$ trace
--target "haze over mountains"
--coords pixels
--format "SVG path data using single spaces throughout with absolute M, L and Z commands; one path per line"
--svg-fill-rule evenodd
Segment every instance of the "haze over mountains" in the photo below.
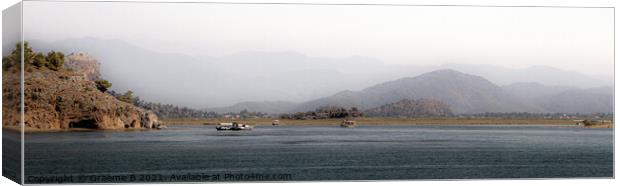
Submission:
M 595 112 L 602 113 L 610 113 L 614 111 L 613 104 L 613 87 L 598 87 L 600 88 L 582 89 L 572 89 L 554 95 L 550 95 L 534 98 L 533 101 L 540 104 L 546 111 L 565 113 L 591 113 Z
M 603 86 L 613 86 L 613 77 L 595 76 L 589 76 L 576 71 L 569 71 L 547 66 L 533 66 L 521 69 L 514 69 L 491 65 L 478 65 L 456 64 L 448 64 L 438 67 L 441 68 L 447 68 L 470 74 L 473 74 L 481 76 L 500 86 L 523 82 L 535 82 L 549 86 L 571 86 L 581 88 L 591 88 Z M 585 61 L 583 65 L 587 65 Z
M 300 111 L 322 105 L 353 106 L 368 109 L 388 103 L 393 103 L 400 99 L 435 99 L 447 103 L 455 113 L 469 114 L 487 112 L 523 112 L 546 113 L 576 113 L 613 112 L 613 87 L 604 87 L 585 89 L 571 87 L 547 86 L 536 83 L 518 83 L 506 86 L 500 87 L 479 76 L 471 75 L 452 70 L 438 70 L 411 78 L 404 78 L 370 87 L 361 91 L 344 91 L 335 95 L 303 103 L 296 109 Z
M 523 111 L 536 112 L 542 112 L 543 110 L 535 105 L 513 96 L 503 91 L 500 87 L 481 77 L 467 74 L 452 70 L 438 70 L 415 77 L 408 77 L 376 85 L 356 92 L 350 91 L 345 91 L 329 97 L 323 98 L 308 102 L 302 104 L 300 110 L 306 110 L 324 105 L 347 106 L 353 106 L 358 107 L 364 110 L 368 109 L 389 103 L 393 103 L 403 99 L 433 99 L 442 101 L 448 104 L 455 113 L 507 112 L 519 112 Z
M 386 64 L 376 59 L 358 56 L 340 59 L 310 57 L 294 52 L 244 52 L 218 58 L 208 57 L 195 57 L 182 54 L 162 53 L 141 48 L 122 41 L 91 38 L 74 38 L 49 43 L 41 41 L 29 41 L 36 50 L 55 50 L 67 53 L 86 52 L 96 57 L 101 64 L 103 78 L 113 82 L 113 90 L 120 91 L 131 90 L 145 100 L 224 112 L 244 109 L 274 113 L 310 110 L 317 106 L 330 105 L 355 106 L 366 109 L 406 99 L 434 98 L 447 102 L 455 113 L 498 112 L 551 112 L 568 111 L 600 112 L 613 110 L 613 82 L 611 78 L 592 77 L 578 72 L 562 70 L 553 67 L 539 66 L 521 69 L 514 69 L 491 65 L 475 65 L 451 64 L 436 66 L 425 66 Z

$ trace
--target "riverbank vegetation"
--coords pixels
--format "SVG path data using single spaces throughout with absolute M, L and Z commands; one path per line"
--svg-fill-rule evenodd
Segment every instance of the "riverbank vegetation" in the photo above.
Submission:
M 361 117 L 365 114 L 359 110 L 355 106 L 348 109 L 343 107 L 325 106 L 314 110 L 315 111 L 302 112 L 298 112 L 291 114 L 282 114 L 278 117 L 282 119 L 302 120 L 330 119 L 347 118 L 354 117 L 352 118 Z
M 576 125 L 575 121 L 568 119 L 510 119 L 488 118 L 390 118 L 368 117 L 362 118 L 355 118 L 356 124 L 367 125 L 432 125 L 436 124 L 441 125 Z M 167 119 L 163 120 L 168 124 L 210 125 L 212 125 L 223 122 L 230 122 L 234 121 L 244 123 L 256 125 L 271 125 L 273 119 L 263 118 L 256 118 L 234 119 L 223 118 L 201 119 L 178 118 L 174 119 Z M 279 119 L 280 125 L 338 125 L 344 120 L 340 119 L 307 120 L 286 119 Z

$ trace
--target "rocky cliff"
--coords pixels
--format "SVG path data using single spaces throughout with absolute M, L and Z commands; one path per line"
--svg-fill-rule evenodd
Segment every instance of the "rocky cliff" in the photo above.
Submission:
M 84 75 L 85 78 L 91 80 L 95 80 L 99 79 L 101 75 L 100 72 L 100 63 L 92 56 L 86 53 L 82 52 L 74 53 L 67 55 L 65 59 L 64 68 L 73 70 Z
M 106 129 L 147 128 L 153 128 L 161 124 L 157 116 L 152 112 L 121 101 L 112 96 L 97 89 L 95 83 L 78 70 L 71 70 L 61 69 L 56 71 L 41 67 L 30 66 L 26 67 L 24 92 L 25 106 L 25 125 L 27 129 L 69 129 L 73 128 Z M 19 113 L 19 70 L 5 70 L 3 74 L 3 126 L 19 126 Z

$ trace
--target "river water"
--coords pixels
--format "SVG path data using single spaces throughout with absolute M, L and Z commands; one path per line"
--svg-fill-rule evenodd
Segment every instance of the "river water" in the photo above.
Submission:
M 177 181 L 194 182 L 328 180 L 440 179 L 529 178 L 613 177 L 613 129 L 588 129 L 573 127 L 543 126 L 507 126 L 417 125 L 359 126 L 355 128 L 342 128 L 335 126 L 259 126 L 252 131 L 216 131 L 213 126 L 172 125 L 168 130 L 119 132 L 103 131 L 80 132 L 26 133 L 26 145 L 25 178 L 27 183 L 92 182 L 164 182 Z

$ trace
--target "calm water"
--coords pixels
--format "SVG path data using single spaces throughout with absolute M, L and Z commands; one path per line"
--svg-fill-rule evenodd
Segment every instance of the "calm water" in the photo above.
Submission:
M 572 127 L 532 126 L 363 126 L 347 129 L 331 126 L 259 126 L 253 131 L 216 131 L 213 126 L 173 126 L 163 131 L 30 133 L 26 135 L 26 181 L 31 183 L 70 175 L 73 182 L 221 181 L 302 180 L 370 180 L 393 179 L 452 179 L 475 178 L 557 178 L 580 177 L 613 177 L 613 131 L 609 129 L 585 129 Z

